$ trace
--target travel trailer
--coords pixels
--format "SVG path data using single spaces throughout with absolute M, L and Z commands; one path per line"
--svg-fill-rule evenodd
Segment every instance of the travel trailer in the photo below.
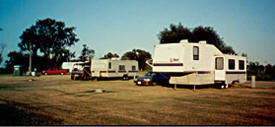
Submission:
M 91 63 L 91 68 L 90 66 L 91 74 L 92 78 L 121 78 L 125 80 L 136 75 L 138 71 L 138 62 L 135 60 L 127 60 L 109 59 L 100 59 L 98 60 L 92 60 Z
M 170 75 L 169 83 L 175 85 L 194 85 L 194 90 L 196 85 L 220 84 L 220 88 L 228 88 L 228 84 L 233 84 L 231 83 L 237 82 L 241 83 L 246 82 L 247 77 L 246 74 L 246 57 L 241 56 L 224 54 L 217 48 L 211 44 L 207 44 L 206 41 L 201 41 L 197 43 L 192 42 L 188 42 L 188 40 L 181 40 L 180 43 L 176 43 L 162 44 L 155 45 L 154 52 L 153 60 L 145 62 L 152 67 L 152 72 L 162 72 Z
M 81 79 L 86 80 L 91 78 L 90 69 L 91 62 L 87 61 L 85 62 L 83 62 L 75 63 L 72 68 L 73 68 L 71 74 L 71 78 L 72 80 Z
M 62 66 L 62 70 L 63 69 L 69 70 L 70 74 L 75 66 L 76 68 L 75 64 L 80 64 L 84 62 L 63 62 L 61 68 Z M 81 68 L 79 67 L 81 66 L 77 67 L 77 68 Z

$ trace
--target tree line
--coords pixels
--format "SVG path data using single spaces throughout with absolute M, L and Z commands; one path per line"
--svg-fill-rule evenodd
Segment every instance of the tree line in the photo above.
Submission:
M 60 68 L 63 62 L 67 62 L 71 60 L 76 57 L 75 54 L 77 52 L 71 52 L 68 48 L 78 43 L 80 39 L 77 36 L 75 32 L 76 27 L 67 27 L 64 22 L 53 19 L 47 18 L 42 20 L 37 20 L 35 24 L 24 30 L 20 37 L 19 37 L 21 41 L 18 44 L 19 51 L 12 51 L 7 54 L 9 59 L 5 61 L 6 67 L 1 69 L 1 73 L 5 72 L 8 73 L 12 73 L 14 65 L 21 65 L 21 70 L 25 72 L 28 70 L 29 62 L 29 53 L 32 52 L 32 69 L 36 68 L 36 70 L 41 71 L 50 67 L 58 67 Z M 145 60 L 152 58 L 150 53 L 140 49 L 133 49 L 133 51 L 126 52 L 121 59 L 127 59 L 136 60 L 140 63 L 138 67 L 142 70 L 146 69 L 145 68 Z M 86 61 L 91 59 L 94 57 L 95 51 L 94 49 L 90 49 L 88 45 L 84 44 L 81 51 L 81 55 L 79 56 L 77 61 Z M 99 59 L 107 59 L 120 56 L 115 53 L 110 52 Z M 2 61 L 2 53 L 5 45 L 1 45 L 0 53 L 0 64 Z M 2 31 L 1 27 L 0 31 Z
M 77 52 L 71 52 L 68 48 L 78 43 L 80 39 L 77 36 L 75 32 L 76 27 L 67 27 L 64 22 L 55 20 L 48 18 L 41 20 L 37 20 L 35 24 L 28 28 L 23 31 L 19 38 L 21 40 L 18 44 L 20 51 L 12 51 L 7 54 L 9 59 L 5 61 L 6 67 L 4 68 L 0 68 L 1 73 L 12 73 L 14 65 L 22 65 L 22 71 L 27 71 L 29 63 L 28 61 L 29 57 L 29 52 L 32 52 L 32 58 L 33 68 L 35 68 L 39 71 L 46 69 L 50 67 L 60 67 L 63 62 L 68 61 L 72 61 L 73 58 L 76 58 L 75 53 Z M 172 24 L 167 28 L 159 32 L 158 37 L 160 44 L 171 43 L 179 43 L 183 39 L 187 39 L 191 42 L 196 43 L 202 40 L 206 40 L 210 44 L 214 45 L 225 54 L 237 54 L 231 46 L 226 45 L 222 39 L 212 27 L 199 26 L 192 29 L 184 26 L 180 22 L 178 25 Z M 256 78 L 260 80 L 274 80 L 275 69 L 275 65 L 267 65 L 265 66 L 261 65 L 257 62 L 250 62 L 247 68 L 248 76 L 252 75 L 256 75 Z M 120 59 L 125 60 L 138 60 L 140 70 L 150 70 L 151 68 L 147 65 L 146 65 L 145 61 L 152 58 L 151 54 L 145 50 L 139 49 L 134 49 L 123 54 Z M 85 61 L 93 59 L 95 54 L 95 50 L 90 48 L 88 45 L 84 44 L 82 46 L 81 55 L 79 56 L 77 61 Z M 119 58 L 120 56 L 115 53 L 109 52 L 98 59 L 104 59 Z M 0 48 L 0 64 L 2 61 L 2 53 L 5 47 L 4 43 L 1 43 Z M 0 28 L 0 32 L 4 29 Z M 247 54 L 242 53 L 243 56 Z
M 252 79 L 251 78 L 252 75 L 256 76 L 256 80 L 270 80 L 274 81 L 275 79 L 275 65 L 268 64 L 264 66 L 264 65 L 259 64 L 259 62 L 249 62 L 248 66 L 247 67 L 247 71 L 248 79 Z
M 168 27 L 170 28 L 166 28 L 158 34 L 158 38 L 159 38 L 161 44 L 170 43 L 176 43 L 183 39 L 188 39 L 189 42 L 197 43 L 202 40 L 208 41 L 207 42 L 208 44 L 212 44 L 216 46 L 220 51 L 226 54 L 236 54 L 236 53 L 231 46 L 227 46 L 222 39 L 212 27 L 206 26 L 208 27 L 199 26 L 192 29 L 185 27 L 180 23 L 177 25 L 172 24 Z

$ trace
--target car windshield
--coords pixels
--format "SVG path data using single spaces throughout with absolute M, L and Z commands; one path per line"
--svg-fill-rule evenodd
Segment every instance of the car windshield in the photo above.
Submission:
M 157 75 L 157 74 L 153 72 L 149 72 L 144 76 L 153 76 Z

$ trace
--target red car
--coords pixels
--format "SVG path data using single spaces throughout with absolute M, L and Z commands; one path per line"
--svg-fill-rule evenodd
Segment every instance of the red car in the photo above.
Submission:
M 67 70 L 57 70 L 59 69 L 52 67 L 54 68 L 51 68 L 47 70 L 43 70 L 42 73 L 42 74 L 47 75 L 59 75 L 57 74 L 63 75 L 67 73 Z

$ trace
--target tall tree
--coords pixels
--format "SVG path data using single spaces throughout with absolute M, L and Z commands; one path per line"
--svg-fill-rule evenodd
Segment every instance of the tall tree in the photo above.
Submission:
M 192 34 L 190 30 L 182 25 L 180 22 L 179 25 L 170 24 L 170 29 L 165 28 L 165 29 L 158 34 L 158 38 L 159 38 L 161 44 L 168 43 L 173 43 L 178 42 L 183 39 L 189 39 L 189 41 L 192 37 Z
M 119 58 L 119 55 L 115 53 L 114 54 L 110 52 L 107 53 L 107 54 L 100 58 L 101 59 L 108 59 L 115 58 Z
M 149 69 L 149 65 L 148 67 L 145 62 L 147 61 L 145 60 L 151 59 L 151 54 L 148 52 L 144 50 L 138 49 L 132 49 L 134 50 L 125 53 L 121 58 L 123 60 L 137 60 L 138 62 L 139 68 L 140 70 L 144 70 Z
M 2 57 L 3 53 L 3 52 L 6 46 L 6 44 L 2 43 L 0 43 L 0 64 L 1 64 L 3 60 L 3 55 Z
M 0 64 L 1 64 L 3 60 L 3 55 L 2 57 L 3 53 L 3 52 L 6 46 L 6 44 L 2 43 L 0 43 Z M 0 32 L 1 31 L 4 29 L 0 28 Z
M 54 19 L 47 18 L 47 19 L 42 20 L 38 20 L 35 25 L 33 25 L 25 30 L 20 37 L 21 41 L 18 45 L 22 52 L 23 51 L 28 51 L 32 50 L 34 58 L 38 55 L 38 51 L 40 51 L 44 56 L 46 58 L 51 62 L 50 65 L 54 65 L 62 63 L 63 58 L 64 59 L 68 59 L 69 55 L 71 54 L 67 48 L 75 44 L 79 39 L 77 38 L 75 32 L 74 34 L 75 27 L 66 27 L 64 22 L 54 20 Z
M 184 28 L 180 22 L 179 25 L 175 25 L 171 24 L 170 27 L 170 29 L 165 28 L 164 30 L 159 33 L 158 37 L 160 41 L 161 44 L 170 43 L 176 43 L 183 39 L 187 39 L 191 42 L 198 42 L 202 40 L 206 40 L 208 42 L 206 43 L 212 44 L 214 45 L 224 53 L 229 54 L 235 54 L 235 52 L 232 47 L 228 46 L 225 45 L 223 41 L 217 33 L 212 27 L 207 27 L 199 26 L 191 30 L 189 28 L 185 27 Z
M 84 62 L 84 61 L 88 61 L 92 59 L 94 57 L 95 51 L 93 49 L 89 49 L 89 47 L 85 44 L 83 44 L 83 47 L 81 52 L 81 56 L 79 56 L 79 59 Z

